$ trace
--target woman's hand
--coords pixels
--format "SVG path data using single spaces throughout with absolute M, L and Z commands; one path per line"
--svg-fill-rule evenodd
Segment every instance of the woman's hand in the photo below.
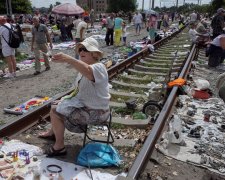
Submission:
M 52 61 L 58 63 L 65 63 L 66 62 L 67 63 L 74 58 L 70 56 L 61 52 L 59 53 L 58 53 L 52 56 Z

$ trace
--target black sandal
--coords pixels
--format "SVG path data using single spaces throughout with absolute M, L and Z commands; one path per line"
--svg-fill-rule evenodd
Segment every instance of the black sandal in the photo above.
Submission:
M 46 150 L 45 155 L 46 153 L 47 157 L 62 156 L 67 154 L 67 152 L 64 146 L 62 149 L 56 150 L 52 147 L 54 146 L 51 146 L 50 148 Z

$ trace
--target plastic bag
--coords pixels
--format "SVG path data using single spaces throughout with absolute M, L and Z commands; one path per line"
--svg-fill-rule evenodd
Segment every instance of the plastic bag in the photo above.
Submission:
M 194 81 L 197 87 L 197 89 L 202 90 L 204 90 L 209 89 L 210 85 L 210 84 L 207 80 L 203 79 L 195 79 Z
M 182 135 L 181 130 L 182 132 L 182 126 L 180 118 L 176 115 L 175 114 L 173 120 L 172 118 L 169 124 L 169 127 L 170 131 L 168 133 L 169 136 L 168 137 L 170 138 L 168 139 L 170 143 L 180 143 L 182 140 Z
M 102 143 L 90 143 L 86 145 L 80 152 L 77 159 L 77 164 L 82 166 L 91 167 L 101 167 L 118 166 L 121 162 L 121 158 L 116 149 L 110 145 Z

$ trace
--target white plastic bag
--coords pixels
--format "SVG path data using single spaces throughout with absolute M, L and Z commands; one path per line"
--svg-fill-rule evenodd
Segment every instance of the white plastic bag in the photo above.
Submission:
M 171 143 L 175 143 L 179 144 L 182 140 L 182 126 L 181 121 L 179 117 L 180 116 L 174 115 L 174 116 L 173 120 L 172 118 L 169 124 L 169 133 L 168 131 L 169 138 L 169 142 Z
M 210 84 L 207 80 L 203 79 L 195 79 L 194 81 L 196 85 L 197 89 L 202 90 L 204 90 L 209 89 L 210 85 Z

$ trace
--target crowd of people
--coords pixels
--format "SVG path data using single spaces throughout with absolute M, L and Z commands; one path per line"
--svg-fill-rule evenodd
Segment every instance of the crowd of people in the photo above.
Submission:
M 49 48 L 52 48 L 52 44 L 55 40 L 53 31 L 58 29 L 61 33 L 60 37 L 61 41 L 75 40 L 77 44 L 85 39 L 85 34 L 88 28 L 94 28 L 95 21 L 97 17 L 94 10 L 92 9 L 89 14 L 85 12 L 83 15 L 67 16 L 62 16 L 49 14 L 48 16 L 45 14 L 40 14 L 39 11 L 35 11 L 34 15 L 22 15 L 11 17 L 12 16 L 4 17 L 2 16 L 0 20 L 1 26 L 0 31 L 4 38 L 9 40 L 10 31 L 6 28 L 16 28 L 12 25 L 17 25 L 18 28 L 23 24 L 32 24 L 33 27 L 32 30 L 31 51 L 33 51 L 35 56 L 35 70 L 34 75 L 37 75 L 41 73 L 41 68 L 39 60 L 40 59 L 40 55 L 44 55 L 45 69 L 47 72 L 50 68 L 47 52 L 48 53 Z M 163 29 L 165 33 L 169 25 L 169 18 L 182 20 L 182 16 L 174 13 L 166 13 L 158 14 L 154 12 L 150 13 L 138 12 L 125 14 L 121 12 L 117 13 L 111 13 L 102 15 L 100 14 L 99 18 L 102 28 L 106 31 L 105 36 L 105 42 L 107 46 L 112 46 L 118 47 L 122 45 L 127 45 L 127 34 L 128 36 L 127 28 L 129 23 L 133 23 L 135 27 L 135 31 L 137 36 L 139 36 L 142 30 L 146 31 L 146 27 L 151 39 L 151 43 L 155 42 L 156 33 L 157 29 Z M 2 48 L 2 52 L 7 62 L 8 66 L 9 72 L 3 76 L 7 78 L 11 78 L 16 76 L 16 70 L 15 49 L 9 46 L 8 42 L 1 37 Z M 80 55 L 76 52 L 75 56 L 78 60 Z M 75 30 L 75 35 L 73 35 L 72 30 Z M 21 31 L 21 39 L 24 39 Z M 52 30 L 49 34 L 49 29 L 53 29 Z M 6 50 L 9 53 L 5 53 Z
M 86 39 L 85 34 L 88 28 L 94 28 L 96 16 L 94 10 L 91 10 L 90 14 L 86 14 L 82 16 L 75 15 L 74 17 L 68 16 L 57 17 L 52 15 L 47 16 L 41 15 L 37 12 L 33 16 L 29 15 L 21 15 L 14 20 L 0 15 L 0 33 L 1 39 L 2 53 L 5 58 L 8 65 L 8 73 L 3 77 L 10 78 L 16 76 L 16 68 L 15 49 L 10 46 L 8 42 L 11 32 L 9 29 L 15 28 L 11 25 L 16 22 L 20 24 L 27 23 L 32 24 L 32 30 L 31 51 L 33 51 L 35 56 L 35 70 L 34 75 L 39 75 L 41 72 L 41 67 L 39 59 L 41 54 L 44 56 L 45 67 L 45 71 L 50 70 L 48 51 L 53 45 L 51 36 L 48 30 L 48 25 L 61 30 L 61 41 L 76 40 L 75 56 L 73 57 L 63 53 L 58 53 L 52 56 L 52 62 L 63 63 L 68 63 L 79 72 L 75 83 L 76 85 L 75 91 L 70 95 L 54 103 L 50 112 L 52 128 L 49 131 L 41 133 L 38 137 L 45 138 L 55 138 L 55 144 L 45 152 L 50 156 L 54 156 L 67 154 L 64 144 L 64 134 L 65 128 L 74 132 L 83 132 L 84 126 L 88 124 L 106 122 L 110 114 L 109 105 L 110 93 L 109 95 L 108 77 L 106 67 L 98 61 L 102 58 L 103 53 L 99 48 L 98 42 L 94 39 L 90 37 Z M 106 46 L 113 46 L 117 47 L 127 44 L 127 23 L 133 23 L 135 28 L 135 35 L 139 36 L 143 30 L 147 30 L 150 37 L 151 43 L 155 42 L 156 35 L 157 30 L 163 30 L 164 34 L 168 29 L 169 25 L 176 19 L 182 24 L 185 18 L 183 15 L 176 13 L 166 13 L 158 14 L 154 12 L 150 13 L 136 12 L 133 14 L 128 12 L 127 19 L 120 13 L 114 13 L 104 14 L 100 19 L 102 29 L 106 29 L 105 40 Z M 210 36 L 206 17 L 202 17 L 194 12 L 190 15 L 190 27 L 189 34 L 192 42 L 205 45 L 210 43 L 209 52 L 209 66 L 216 67 L 223 63 L 225 53 L 225 45 L 224 22 L 225 10 L 220 7 L 212 20 L 211 26 L 212 30 L 212 36 Z M 72 29 L 77 30 L 73 38 Z
M 140 36 L 141 32 L 147 30 L 150 38 L 150 42 L 154 44 L 158 29 L 159 30 L 163 30 L 164 34 L 168 30 L 169 24 L 175 20 L 182 24 L 187 17 L 181 14 L 175 12 L 169 13 L 170 12 L 158 13 L 153 11 L 149 12 L 137 12 L 125 14 L 121 12 L 117 13 L 100 14 L 98 18 L 96 14 L 93 8 L 89 13 L 85 13 L 82 15 L 68 16 L 64 16 L 40 14 L 39 11 L 35 11 L 34 15 L 24 15 L 22 14 L 13 18 L 11 17 L 1 17 L 0 22 L 1 26 L 0 30 L 0 34 L 3 35 L 1 39 L 2 49 L 2 53 L 6 60 L 9 71 L 4 77 L 16 77 L 16 70 L 15 49 L 10 47 L 5 39 L 8 39 L 10 34 L 7 28 L 11 28 L 13 24 L 22 24 L 27 23 L 33 25 L 32 32 L 31 51 L 33 51 L 35 56 L 35 70 L 34 75 L 40 74 L 41 70 L 39 59 L 41 54 L 44 56 L 45 70 L 50 70 L 49 60 L 47 54 L 49 48 L 52 48 L 52 44 L 55 40 L 51 33 L 49 33 L 50 26 L 53 30 L 58 29 L 61 33 L 60 37 L 62 41 L 75 40 L 77 44 L 85 39 L 85 34 L 88 28 L 94 28 L 97 19 L 99 20 L 102 27 L 105 31 L 105 40 L 106 46 L 113 46 L 117 47 L 123 45 L 127 45 L 128 25 L 133 24 L 135 29 L 135 36 Z M 207 54 L 209 57 L 209 61 L 208 65 L 211 67 L 216 67 L 222 64 L 223 60 L 217 60 L 224 58 L 224 51 L 219 42 L 223 41 L 224 25 L 224 9 L 219 8 L 211 20 L 208 14 L 202 15 L 194 11 L 189 15 L 190 25 L 189 35 L 192 42 L 204 46 L 208 44 L 208 48 Z M 79 53 L 75 53 L 75 57 L 79 60 Z M 75 30 L 75 35 L 73 35 L 72 30 Z M 209 22 L 211 22 L 211 27 L 209 23 Z
M 225 9 L 221 8 L 219 8 L 213 16 L 212 18 L 208 17 L 208 14 L 204 15 L 206 16 L 201 16 L 194 11 L 190 16 L 190 20 L 189 27 L 190 25 L 189 35 L 191 40 L 193 44 L 197 44 L 200 48 L 202 47 L 206 49 L 206 57 L 208 57 L 208 67 L 211 68 L 215 68 L 219 70 L 225 70 L 224 60 L 225 58 Z M 218 94 L 223 100 L 225 103 L 225 85 L 224 81 L 225 73 L 222 73 L 217 79 L 216 87 L 218 90 Z
M 45 71 L 52 71 L 50 65 L 48 51 L 52 48 L 54 40 L 49 32 L 49 25 L 61 31 L 61 41 L 75 40 L 77 44 L 75 48 L 75 56 L 70 56 L 61 52 L 52 56 L 52 63 L 67 63 L 75 70 L 79 72 L 75 81 L 75 87 L 72 94 L 52 103 L 50 115 L 51 121 L 51 128 L 45 132 L 41 132 L 38 136 L 45 139 L 54 139 L 54 144 L 47 149 L 45 153 L 50 157 L 66 155 L 67 151 L 64 141 L 64 133 L 66 129 L 72 132 L 79 133 L 84 132 L 87 124 L 101 124 L 109 119 L 110 113 L 110 109 L 109 105 L 110 97 L 107 71 L 105 66 L 99 61 L 103 55 L 98 43 L 95 39 L 85 37 L 86 31 L 90 28 L 94 28 L 97 23 L 95 21 L 96 16 L 93 9 L 90 14 L 82 16 L 76 16 L 72 17 L 68 16 L 58 17 L 51 15 L 47 16 L 36 13 L 34 16 L 25 15 L 21 15 L 13 21 L 9 18 L 0 16 L 0 33 L 2 48 L 2 53 L 8 65 L 8 73 L 5 74 L 4 78 L 12 78 L 16 76 L 16 69 L 15 48 L 10 47 L 8 41 L 10 34 L 10 30 L 14 21 L 20 24 L 27 23 L 32 24 L 32 36 L 30 49 L 34 52 L 35 58 L 34 76 L 41 76 L 40 56 L 44 55 Z M 129 13 L 127 17 L 119 13 L 111 13 L 102 15 L 100 22 L 102 29 L 105 29 L 105 45 L 118 47 L 127 45 L 128 27 L 131 23 L 134 25 L 134 35 L 138 39 L 142 33 L 147 31 L 152 44 L 156 41 L 156 34 L 158 30 L 163 30 L 164 34 L 168 29 L 170 24 L 176 19 L 182 23 L 185 17 L 176 13 L 164 13 L 160 15 L 155 13 L 146 14 L 142 12 Z M 191 41 L 199 46 L 207 49 L 208 62 L 208 66 L 223 69 L 223 64 L 225 56 L 225 40 L 224 25 L 225 9 L 219 8 L 211 19 L 206 15 L 201 15 L 196 12 L 191 13 L 189 23 L 190 28 L 189 33 Z M 218 77 L 217 87 L 219 90 L 219 95 L 225 102 L 225 73 Z M 75 35 L 71 32 L 76 29 Z
M 215 67 L 220 69 L 224 69 L 223 64 L 225 52 L 224 46 L 225 40 L 224 30 L 225 11 L 223 8 L 219 8 L 213 17 L 210 19 L 207 14 L 203 16 L 198 15 L 194 10 L 194 12 L 190 14 L 190 26 L 189 35 L 192 42 L 195 43 L 200 46 L 206 47 L 206 56 L 208 56 L 209 57 L 208 62 L 208 66 L 211 67 Z
M 12 78 L 16 76 L 16 67 L 15 48 L 10 46 L 9 41 L 12 31 L 12 30 L 16 30 L 13 24 L 21 24 L 25 23 L 32 24 L 32 30 L 31 49 L 34 53 L 35 57 L 34 75 L 39 75 L 41 72 L 40 55 L 44 55 L 45 71 L 50 70 L 50 66 L 48 53 L 49 49 L 53 46 L 51 37 L 48 30 L 48 25 L 55 26 L 61 31 L 61 41 L 72 40 L 76 41 L 75 57 L 72 57 L 63 53 L 55 54 L 52 58 L 52 62 L 67 63 L 72 65 L 79 73 L 76 80 L 76 92 L 58 102 L 54 102 L 50 113 L 52 126 L 48 132 L 44 132 L 39 135 L 39 137 L 44 138 L 54 137 L 56 143 L 45 152 L 49 156 L 55 156 L 67 154 L 64 144 L 64 134 L 65 128 L 74 132 L 83 132 L 83 129 L 86 124 L 99 123 L 107 121 L 110 112 L 109 107 L 109 102 L 110 96 L 109 91 L 107 70 L 103 64 L 99 63 L 99 59 L 103 56 L 103 52 L 99 48 L 98 42 L 92 38 L 85 38 L 85 33 L 90 22 L 90 27 L 94 27 L 95 22 L 94 17 L 94 10 L 92 10 L 89 16 L 74 16 L 74 18 L 67 16 L 61 17 L 56 19 L 53 15 L 46 16 L 39 13 L 35 12 L 34 16 L 28 15 L 21 15 L 15 18 L 0 16 L 0 30 L 2 54 L 6 60 L 8 67 L 8 71 L 4 76 L 4 78 Z M 105 41 L 107 46 L 113 45 L 120 46 L 122 36 L 123 45 L 126 45 L 127 29 L 126 21 L 122 18 L 120 13 L 110 13 L 110 14 L 102 16 L 101 22 L 102 24 L 102 28 L 106 28 L 106 34 Z M 131 19 L 135 25 L 136 31 L 136 35 L 140 34 L 143 27 L 143 22 L 146 23 L 141 14 L 138 11 Z M 71 32 L 74 27 L 77 30 L 74 38 Z

